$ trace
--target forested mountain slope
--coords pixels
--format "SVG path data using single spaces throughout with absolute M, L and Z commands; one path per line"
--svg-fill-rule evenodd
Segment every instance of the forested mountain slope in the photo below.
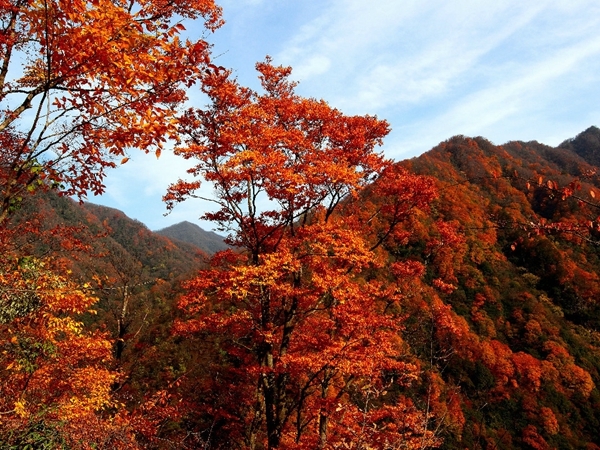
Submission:
M 443 394 L 434 394 L 434 401 L 459 402 L 462 417 L 457 426 L 446 428 L 443 448 L 491 448 L 506 449 L 529 448 L 598 448 L 600 423 L 600 335 L 597 330 L 600 325 L 600 243 L 597 228 L 599 209 L 595 197 L 600 185 L 596 167 L 600 130 L 593 127 L 555 149 L 535 142 L 510 142 L 499 147 L 482 138 L 454 137 L 421 156 L 399 164 L 417 173 L 434 176 L 440 196 L 432 207 L 432 212 L 410 226 L 418 227 L 420 238 L 391 241 L 387 247 L 391 258 L 415 258 L 428 268 L 422 281 L 430 285 L 440 277 L 446 284 L 445 291 L 437 289 L 442 305 L 437 305 L 425 294 L 414 294 L 419 300 L 410 312 L 415 328 L 407 327 L 405 333 L 423 364 L 444 381 Z M 434 224 L 441 220 L 454 228 L 456 238 L 451 242 L 443 242 L 443 234 Z M 451 328 L 435 320 L 440 308 L 447 308 L 453 318 Z M 439 389 L 436 381 L 429 389 Z
M 182 241 L 175 241 L 151 231 L 141 222 L 131 219 L 119 210 L 89 203 L 81 204 L 51 192 L 39 192 L 23 200 L 9 225 L 17 230 L 21 251 L 28 254 L 28 258 L 47 258 L 63 272 L 68 272 L 70 277 L 97 299 L 93 314 L 87 314 L 82 318 L 88 327 L 105 332 L 112 342 L 112 352 L 115 358 L 113 365 L 122 375 L 117 386 L 122 395 L 139 400 L 154 392 L 137 388 L 140 377 L 144 383 L 157 383 L 161 376 L 147 374 L 156 369 L 155 363 L 163 358 L 176 357 L 176 351 L 162 349 L 157 357 L 155 347 L 168 348 L 172 343 L 170 330 L 176 310 L 176 299 L 181 290 L 181 282 L 206 265 L 207 254 L 197 247 Z
M 208 254 L 212 254 L 218 251 L 226 250 L 228 247 L 224 242 L 224 238 L 216 233 L 206 231 L 197 225 L 186 221 L 156 231 L 156 233 L 167 237 L 171 239 L 189 243 L 199 248 Z
M 250 295 L 273 283 L 273 297 L 298 288 L 298 303 L 316 297 L 318 307 L 306 309 L 307 327 L 293 343 L 282 370 L 281 404 L 297 414 L 288 422 L 299 436 L 318 426 L 318 413 L 328 406 L 343 425 L 330 442 L 366 442 L 374 448 L 392 448 L 384 440 L 393 435 L 395 445 L 411 448 L 478 449 L 600 449 L 600 294 L 599 167 L 600 130 L 593 127 L 555 148 L 531 141 L 495 145 L 483 138 L 454 137 L 416 158 L 398 163 L 358 195 L 345 197 L 328 224 L 303 216 L 310 232 L 296 231 L 284 248 L 265 256 L 267 270 L 281 278 L 264 276 L 262 265 L 236 266 L 246 255 L 239 249 L 215 255 L 211 260 L 198 247 L 157 234 L 116 210 L 92 204 L 80 205 L 51 191 L 25 198 L 7 225 L 13 251 L 23 255 L 16 263 L 3 259 L 0 328 L 4 334 L 36 322 L 37 297 L 13 296 L 9 267 L 17 267 L 28 284 L 46 269 L 69 275 L 75 287 L 99 299 L 91 308 L 77 311 L 86 331 L 105 338 L 110 351 L 102 363 L 116 374 L 110 383 L 114 406 L 96 417 L 110 417 L 108 430 L 115 448 L 250 448 L 246 436 L 262 432 L 254 422 L 242 420 L 262 410 L 256 395 L 256 368 L 247 352 L 256 336 L 280 336 L 248 325 L 249 313 L 256 313 Z M 0 435 L 16 446 L 29 442 L 56 443 L 57 436 L 75 436 L 41 411 L 11 426 L 13 431 Z M 16 355 L 11 371 L 38 373 L 55 356 L 45 347 L 36 347 L 22 330 L 4 346 Z M 271 319 L 283 328 L 294 325 L 289 311 Z M 338 393 L 331 398 L 321 394 L 331 380 Z M 303 271 L 288 272 L 308 258 L 312 259 Z M 295 448 L 282 433 L 282 448 Z M 212 299 L 216 291 L 225 295 L 220 304 Z M 372 295 L 371 310 L 359 305 Z M 336 415 L 341 412 L 353 413 L 353 420 Z M 357 263 L 363 269 L 350 276 Z
M 202 265 L 207 256 L 202 250 L 191 244 L 180 241 L 175 243 L 166 237 L 153 232 L 140 222 L 129 218 L 121 211 L 111 208 L 90 203 L 81 204 L 65 197 L 61 197 L 50 191 L 25 198 L 13 220 L 13 227 L 18 228 L 27 222 L 37 233 L 23 233 L 23 239 L 28 241 L 33 253 L 42 254 L 46 252 L 63 255 L 66 259 L 70 259 L 74 270 L 84 272 L 89 270 L 98 275 L 102 274 L 106 276 L 115 270 L 115 266 L 122 268 L 138 264 L 140 273 L 147 278 L 166 280 L 172 279 L 193 271 Z M 83 273 L 84 277 L 89 279 L 90 273 Z M 54 229 L 53 233 L 45 232 Z

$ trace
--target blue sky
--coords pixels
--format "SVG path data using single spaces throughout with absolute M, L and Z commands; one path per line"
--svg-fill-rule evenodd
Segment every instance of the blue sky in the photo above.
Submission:
M 293 78 L 301 82 L 296 91 L 304 96 L 324 99 L 347 114 L 374 114 L 389 121 L 392 129 L 381 151 L 397 161 L 419 155 L 454 135 L 483 136 L 498 145 L 511 140 L 534 140 L 554 146 L 593 125 L 600 126 L 600 2 L 583 0 L 547 1 L 493 0 L 220 0 L 226 24 L 208 39 L 214 46 L 215 63 L 233 69 L 241 83 L 254 88 L 259 87 L 253 65 L 270 54 L 276 63 L 293 66 Z M 131 152 L 129 162 L 108 174 L 107 191 L 102 197 L 89 197 L 89 201 L 117 208 L 155 230 L 186 220 L 210 230 L 213 225 L 197 220 L 212 205 L 192 199 L 180 205 L 167 217 L 161 198 L 170 183 L 184 176 L 188 164 L 165 151 L 157 161 L 152 155 Z M 201 107 L 206 102 L 197 91 L 190 91 L 190 102 Z M 199 25 L 187 24 L 188 33 L 201 32 Z M 210 186 L 204 186 L 204 195 L 210 196 Z

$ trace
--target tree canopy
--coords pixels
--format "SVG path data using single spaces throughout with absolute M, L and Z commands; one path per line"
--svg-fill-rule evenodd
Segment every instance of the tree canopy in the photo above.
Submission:
M 186 89 L 198 81 L 203 71 L 210 63 L 208 43 L 203 39 L 192 41 L 180 39 L 184 19 L 204 19 L 204 26 L 212 31 L 221 25 L 220 9 L 212 0 L 186 1 L 135 1 L 7 0 L 0 3 L 0 140 L 3 150 L 0 156 L 0 194 L 2 203 L 1 220 L 25 189 L 32 189 L 39 185 L 58 186 L 67 194 L 84 197 L 88 191 L 98 194 L 103 192 L 105 170 L 127 160 L 127 150 L 135 148 L 159 155 L 165 142 L 177 139 L 178 107 L 186 100 Z

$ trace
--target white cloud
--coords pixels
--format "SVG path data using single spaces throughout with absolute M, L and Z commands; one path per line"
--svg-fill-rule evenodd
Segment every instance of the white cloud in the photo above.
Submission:
M 560 45 L 585 29 L 596 30 L 597 21 L 593 15 L 585 20 L 578 17 L 576 26 L 560 27 L 561 21 L 567 23 L 579 12 L 569 8 L 565 2 L 533 2 L 498 1 L 493 3 L 467 0 L 452 2 L 434 1 L 420 2 L 358 1 L 334 1 L 322 13 L 290 38 L 276 58 L 295 68 L 294 76 L 302 81 L 302 93 L 316 91 L 334 104 L 352 112 L 374 111 L 401 103 L 415 103 L 434 99 L 462 87 L 465 82 L 486 83 L 485 77 L 494 79 L 493 71 L 523 64 L 529 59 L 536 59 L 536 52 L 550 52 L 553 46 Z M 582 9 L 590 8 L 590 2 L 580 2 Z
M 520 9 L 514 18 L 508 4 L 499 2 L 492 6 L 478 2 L 405 2 L 368 2 L 355 0 L 351 2 L 337 2 L 290 41 L 279 57 L 294 67 L 299 78 L 304 82 L 321 72 L 304 69 L 314 66 L 314 56 L 328 60 L 329 76 L 316 78 L 313 83 L 323 86 L 322 91 L 330 93 L 330 100 L 354 111 L 361 106 L 369 110 L 384 107 L 394 102 L 414 102 L 443 93 L 451 86 L 453 81 L 477 63 L 478 59 L 489 52 L 517 30 L 527 25 L 539 13 L 540 7 L 534 6 Z M 500 27 L 497 22 L 504 18 Z
M 106 181 L 107 191 L 101 198 L 90 196 L 88 200 L 94 203 L 98 202 L 124 211 L 131 217 L 141 221 L 152 229 L 158 229 L 183 220 L 196 220 L 206 211 L 215 209 L 212 203 L 190 200 L 176 206 L 174 211 L 165 217 L 166 205 L 162 202 L 162 198 L 170 184 L 176 182 L 179 178 L 192 179 L 186 172 L 192 163 L 174 155 L 171 151 L 165 150 L 158 159 L 152 154 L 145 154 L 141 152 L 132 152 L 130 160 L 108 174 Z M 206 197 L 212 197 L 212 187 L 207 184 L 201 187 L 200 194 Z
M 598 58 L 600 51 L 600 35 L 597 39 L 561 50 L 536 63 L 523 67 L 512 77 L 505 82 L 491 86 L 470 95 L 451 109 L 443 116 L 443 120 L 449 129 L 462 128 L 467 133 L 473 133 L 477 130 L 488 129 L 501 120 L 526 109 L 533 109 L 547 106 L 559 92 L 552 93 L 553 83 L 558 79 L 562 79 L 561 87 L 566 90 L 570 84 L 576 84 L 582 82 L 576 76 L 568 80 L 574 68 L 578 67 L 590 58 Z
M 600 79 L 600 4 L 595 0 L 497 0 L 493 2 L 477 0 L 318 0 L 276 0 L 222 0 L 228 22 L 217 34 L 217 52 L 226 52 L 216 63 L 234 68 L 242 83 L 257 86 L 253 63 L 271 53 L 276 64 L 289 64 L 294 68 L 293 77 L 301 81 L 298 91 L 301 95 L 326 99 L 334 106 L 353 114 L 370 113 L 389 120 L 393 129 L 384 149 L 388 156 L 399 157 L 415 155 L 456 134 L 482 135 L 498 143 L 511 139 L 533 139 L 555 144 L 593 124 L 600 125 L 599 83 Z M 151 220 L 164 226 L 157 218 L 165 211 L 160 199 L 169 183 L 185 176 L 186 162 L 165 153 L 158 162 L 154 157 L 134 154 L 130 162 L 109 175 L 109 198 L 127 212 L 137 204 L 143 206 L 137 218 L 147 223 Z M 178 206 L 167 220 L 195 220 L 207 205 L 190 201 Z M 192 92 L 191 96 L 196 105 L 203 105 L 207 100 Z M 144 215 L 151 209 L 156 209 L 148 220 Z
M 331 65 L 331 61 L 328 57 L 321 55 L 315 55 L 306 60 L 303 65 L 296 69 L 294 69 L 294 78 L 301 80 L 309 78 L 315 76 L 322 75 L 330 69 Z

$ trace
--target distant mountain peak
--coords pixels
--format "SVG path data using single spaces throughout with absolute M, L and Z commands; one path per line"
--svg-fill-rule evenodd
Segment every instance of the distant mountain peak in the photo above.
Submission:
M 186 221 L 184 221 L 156 231 L 157 235 L 158 234 L 194 245 L 209 254 L 213 254 L 219 251 L 227 249 L 228 247 L 224 242 L 224 238 L 216 233 L 210 231 L 206 231 L 196 224 Z
M 590 164 L 597 166 L 600 166 L 600 130 L 597 126 L 592 126 L 573 138 L 565 141 L 558 147 L 567 149 L 575 153 L 584 159 Z

